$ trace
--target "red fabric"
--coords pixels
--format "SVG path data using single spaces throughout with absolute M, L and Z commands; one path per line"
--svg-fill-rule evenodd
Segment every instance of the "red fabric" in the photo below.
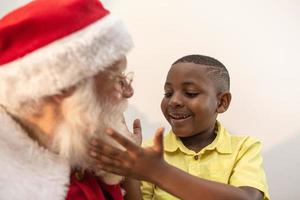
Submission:
M 99 1 L 100 0 L 36 0 L 12 12 L 1 19 L 0 20 L 0 66 L 23 56 L 58 39 L 83 28 L 107 15 L 109 11 L 105 9 Z
M 123 200 L 121 189 L 119 185 L 108 185 L 102 182 L 93 175 L 89 173 L 86 173 L 83 180 L 79 181 L 77 179 L 74 174 L 71 177 L 71 179 L 68 193 L 66 199 L 67 200 Z

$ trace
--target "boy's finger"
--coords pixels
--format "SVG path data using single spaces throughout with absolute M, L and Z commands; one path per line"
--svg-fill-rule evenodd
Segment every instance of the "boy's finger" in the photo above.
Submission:
M 141 135 L 142 134 L 142 130 L 140 120 L 139 119 L 135 119 L 133 123 L 133 133 L 136 134 L 140 134 Z
M 142 143 L 142 131 L 141 124 L 139 119 L 135 119 L 133 123 L 133 133 L 132 138 L 135 142 L 137 144 L 140 146 Z
M 126 176 L 127 174 L 126 175 L 126 170 L 122 169 L 120 169 L 120 167 L 109 166 L 98 164 L 97 167 L 99 169 L 110 173 L 117 174 L 122 176 Z
M 129 170 L 126 168 L 124 168 L 124 164 L 123 166 L 122 161 L 115 160 L 111 158 L 102 155 L 97 158 L 98 162 L 96 165 L 97 168 L 101 170 L 116 174 L 121 175 L 126 175 L 126 172 Z
M 109 157 L 116 160 L 121 160 L 119 161 L 123 160 L 124 156 L 124 152 L 123 152 L 119 150 L 114 148 L 112 149 L 108 147 L 103 147 L 105 148 L 100 149 L 93 147 L 91 147 L 90 150 L 90 155 L 95 158 L 97 159 L 100 156 L 104 156 Z
M 108 156 L 115 159 L 117 158 L 122 159 L 124 156 L 124 151 L 118 148 L 105 143 L 104 142 L 99 140 L 93 139 L 91 143 L 92 144 L 90 150 L 97 154 L 102 155 Z
M 163 137 L 164 129 L 162 126 L 160 129 L 159 127 L 156 131 L 154 138 L 154 146 L 153 146 L 156 151 L 158 152 L 162 152 L 163 150 Z
M 122 135 L 110 128 L 105 131 L 116 141 L 120 144 L 126 149 L 129 151 L 135 151 L 137 150 L 139 146 L 138 146 L 126 138 Z

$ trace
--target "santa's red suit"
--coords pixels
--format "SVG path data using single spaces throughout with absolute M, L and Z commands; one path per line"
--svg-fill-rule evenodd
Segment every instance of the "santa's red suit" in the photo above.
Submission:
M 0 199 L 13 200 L 63 200 L 102 200 L 106 199 L 121 200 L 123 199 L 119 185 L 107 185 L 91 173 L 86 173 L 79 179 L 75 173 L 72 173 L 66 161 L 61 158 L 57 155 L 38 145 L 36 141 L 32 140 L 16 121 L 2 109 L 0 107 L 0 159 Z

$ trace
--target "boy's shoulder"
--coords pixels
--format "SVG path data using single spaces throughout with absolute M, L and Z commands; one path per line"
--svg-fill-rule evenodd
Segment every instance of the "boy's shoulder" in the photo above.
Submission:
M 251 148 L 261 149 L 262 143 L 261 145 L 261 141 L 257 138 L 253 136 L 247 135 L 241 135 L 233 134 L 229 132 L 219 123 L 219 127 L 218 132 L 222 138 L 220 142 L 221 143 L 227 143 L 232 149 L 232 151 L 237 151 L 241 152 L 246 151 Z
M 229 137 L 233 140 L 240 141 L 258 141 L 258 139 L 252 136 L 245 134 L 233 134 L 232 132 L 228 131 L 225 127 L 221 122 L 217 121 L 216 124 L 216 131 L 217 135 L 226 135 L 224 136 Z
M 248 145 L 256 143 L 261 143 L 261 141 L 257 138 L 253 136 L 245 134 L 233 134 L 229 132 L 225 129 L 224 128 L 223 134 L 225 139 L 227 136 L 228 140 L 229 140 L 234 144 L 248 144 Z

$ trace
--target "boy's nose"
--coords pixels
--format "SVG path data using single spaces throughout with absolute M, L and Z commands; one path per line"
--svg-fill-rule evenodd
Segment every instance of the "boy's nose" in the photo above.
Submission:
M 183 104 L 180 94 L 176 93 L 174 93 L 170 99 L 169 104 L 173 107 L 179 107 L 183 105 Z

